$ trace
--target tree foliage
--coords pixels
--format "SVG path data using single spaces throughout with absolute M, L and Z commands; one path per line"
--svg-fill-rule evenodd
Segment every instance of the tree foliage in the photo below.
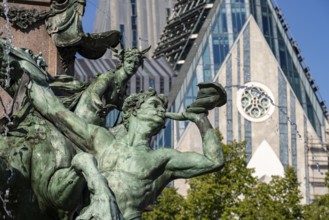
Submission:
M 143 213 L 143 219 L 148 220 L 176 220 L 181 219 L 181 213 L 184 209 L 185 207 L 185 203 L 186 203 L 183 197 L 177 193 L 175 188 L 171 187 L 166 187 L 156 201 L 158 202 L 152 206 L 152 211 Z
M 225 166 L 221 171 L 214 173 L 201 176 L 188 180 L 190 187 L 186 200 L 179 196 L 174 189 L 166 189 L 159 198 L 157 203 L 154 207 L 154 211 L 146 214 L 146 219 L 167 219 L 192 220 L 239 219 L 253 220 L 256 219 L 289 219 L 293 220 L 298 219 L 303 219 L 303 208 L 300 204 L 301 195 L 298 189 L 299 184 L 294 169 L 289 167 L 285 169 L 285 177 L 273 176 L 271 181 L 268 183 L 259 182 L 256 178 L 252 176 L 253 170 L 247 168 L 245 147 L 245 143 L 240 143 L 234 142 L 228 145 L 222 144 L 226 160 Z M 329 198 L 327 202 L 329 208 Z
M 301 196 L 297 186 L 299 186 L 295 172 L 291 167 L 285 168 L 285 177 L 282 178 L 277 176 L 273 176 L 271 181 L 267 184 L 262 182 L 257 182 L 251 194 L 247 195 L 241 203 L 236 211 L 235 216 L 238 216 L 243 219 L 289 219 L 293 220 L 298 219 L 303 219 L 303 211 L 302 206 L 300 203 Z
M 246 168 L 247 164 L 246 162 L 245 143 L 237 143 L 235 142 L 229 145 L 222 145 L 226 160 L 226 164 L 222 170 L 218 172 L 194 178 L 188 181 L 190 187 L 187 198 L 187 209 L 185 210 L 185 214 L 190 219 L 218 219 L 234 211 L 242 200 L 244 196 L 250 194 L 256 182 L 255 178 L 252 177 L 253 170 Z
M 295 171 L 291 167 L 285 168 L 285 177 L 283 178 L 277 176 L 273 176 L 271 181 L 267 184 L 259 181 L 251 175 L 253 170 L 247 168 L 245 149 L 245 144 L 235 142 L 229 145 L 223 145 L 225 155 L 227 159 L 225 168 L 219 172 L 192 179 L 189 182 L 191 187 L 188 193 L 185 213 L 188 219 L 251 219 L 289 219 L 294 220 L 303 218 L 302 206 L 300 204 L 301 195 L 298 189 L 299 185 Z
M 305 219 L 314 220 L 325 220 L 329 219 L 329 194 L 324 194 L 326 195 L 318 196 L 317 196 L 314 202 L 305 206 Z M 329 188 L 329 172 L 326 173 L 325 181 L 325 185 Z
M 324 183 L 327 188 L 329 188 L 329 172 L 326 172 L 325 181 L 325 183 Z
M 325 194 L 327 195 L 319 196 L 319 197 L 315 199 L 315 201 L 310 204 L 305 206 L 305 210 L 304 215 L 305 215 L 305 219 L 310 220 L 325 220 L 329 219 L 329 194 Z

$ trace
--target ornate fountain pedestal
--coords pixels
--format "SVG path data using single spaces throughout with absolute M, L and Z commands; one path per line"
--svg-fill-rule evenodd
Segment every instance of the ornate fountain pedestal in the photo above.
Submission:
M 43 57 L 46 61 L 48 65 L 47 71 L 52 75 L 59 74 L 63 72 L 57 49 L 51 38 L 46 31 L 45 22 L 44 16 L 45 12 L 49 11 L 50 5 L 51 0 L 8 0 L 9 9 L 16 8 L 20 10 L 18 10 L 9 12 L 10 19 L 14 21 L 8 25 L 8 26 L 13 37 L 12 42 L 15 46 L 23 48 L 28 48 L 32 50 L 35 55 L 41 52 Z M 7 30 L 5 30 L 6 19 L 4 17 L 3 3 L 0 4 L 1 8 L 0 27 L 4 27 L 1 30 L 2 33 L 1 37 L 4 38 L 8 37 L 7 34 Z

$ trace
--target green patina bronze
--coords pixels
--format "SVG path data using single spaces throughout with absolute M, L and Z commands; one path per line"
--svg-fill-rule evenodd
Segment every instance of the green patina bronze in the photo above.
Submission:
M 70 74 L 74 71 L 73 66 L 75 55 L 77 52 L 86 58 L 91 59 L 97 59 L 103 56 L 108 48 L 114 47 L 119 44 L 121 37 L 120 32 L 115 30 L 99 33 L 84 33 L 82 26 L 82 18 L 87 0 L 52 0 L 51 3 L 49 12 L 45 22 L 47 31 L 51 37 L 59 52 L 62 63 L 66 74 Z
M 222 86 L 216 83 L 205 83 L 199 84 L 198 98 L 182 113 L 166 113 L 167 99 L 164 95 L 158 94 L 153 89 L 126 97 L 126 87 L 129 80 L 143 64 L 144 55 L 150 48 L 143 50 L 133 49 L 113 50 L 122 63 L 116 68 L 100 75 L 90 83 L 79 82 L 72 77 L 64 75 L 53 77 L 46 72 L 46 64 L 41 55 L 35 56 L 30 50 L 10 46 L 8 56 L 5 52 L 6 42 L 0 38 L 0 84 L 2 88 L 0 97 L 3 111 L 0 116 L 1 135 L 0 140 L 0 191 L 1 201 L 0 214 L 8 219 L 59 220 L 67 220 L 71 219 L 86 220 L 96 219 L 101 220 L 141 219 L 141 214 L 156 198 L 170 181 L 180 178 L 189 178 L 221 169 L 225 163 L 219 137 L 207 118 L 208 110 L 224 105 L 226 101 L 226 93 Z M 57 46 L 65 48 L 73 47 L 77 48 L 83 41 L 83 33 L 79 24 L 85 1 L 53 0 L 53 17 L 48 16 L 48 30 Z M 166 120 L 187 120 L 196 124 L 202 138 L 203 154 L 192 152 L 182 152 L 165 148 L 154 150 L 150 148 L 151 139 L 164 127 Z M 104 116 L 114 109 L 122 111 L 122 123 L 109 130 L 104 127 Z M 98 45 L 88 44 L 89 49 L 98 51 Z M 58 20 L 61 16 L 66 19 Z
M 2 187 L 15 190 L 17 179 L 24 179 L 25 196 L 16 200 L 18 204 L 7 204 L 16 214 L 18 219 L 28 213 L 31 219 L 70 219 L 73 213 L 79 214 L 78 219 L 139 219 L 143 210 L 149 205 L 169 182 L 178 178 L 188 178 L 221 169 L 224 161 L 219 139 L 209 123 L 205 113 L 196 113 L 191 110 L 181 113 L 166 113 L 167 99 L 162 95 L 157 95 L 153 89 L 137 94 L 133 94 L 124 100 L 122 89 L 132 75 L 142 63 L 142 58 L 145 51 L 141 52 L 135 49 L 123 51 L 119 54 L 124 63 L 116 69 L 102 75 L 89 85 L 77 86 L 82 88 L 76 106 L 69 109 L 62 104 L 61 99 L 55 96 L 50 85 L 57 81 L 52 78 L 37 64 L 37 60 L 29 51 L 11 48 L 20 55 L 10 57 L 16 66 L 12 71 L 27 74 L 30 79 L 26 91 L 28 96 L 17 115 L 11 115 L 17 120 L 13 125 L 7 122 L 10 131 L 1 140 Z M 198 126 L 202 137 L 204 154 L 179 152 L 172 149 L 151 150 L 150 145 L 151 137 L 157 134 L 164 126 L 165 118 L 180 120 L 190 120 Z M 114 135 L 102 126 L 98 126 L 100 110 L 110 110 L 115 108 L 123 111 L 123 127 L 118 134 Z M 214 89 L 210 91 L 208 106 L 216 106 L 226 98 L 225 94 L 217 84 L 211 84 Z M 8 173 L 8 169 L 13 175 L 7 184 Z M 35 207 L 34 213 L 29 213 L 31 204 Z M 35 196 L 37 202 L 30 201 L 31 194 Z M 20 84 L 21 78 L 11 84 Z M 76 210 L 79 205 L 85 208 Z M 84 194 L 85 186 L 89 190 Z M 213 93 L 219 89 L 221 93 Z M 71 79 L 65 82 L 72 83 Z
M 26 96 L 26 91 L 29 81 L 24 80 L 24 74 L 37 84 L 53 90 L 59 94 L 59 100 L 67 106 L 69 110 L 91 124 L 102 124 L 104 111 L 108 111 L 114 108 L 120 109 L 123 103 L 123 98 L 128 80 L 137 70 L 138 66 L 142 65 L 144 53 L 149 50 L 139 51 L 135 49 L 126 49 L 120 52 L 122 64 L 116 69 L 100 75 L 90 84 L 79 82 L 68 76 L 51 77 L 42 67 L 37 58 L 29 50 L 12 47 L 8 58 L 11 68 L 10 76 L 19 73 L 20 77 L 11 77 L 10 85 L 6 90 L 14 99 L 11 110 L 17 109 L 16 104 L 20 110 L 7 112 L 7 117 L 2 117 L 1 124 L 3 131 L 8 130 L 6 135 L 1 138 L 0 154 L 2 159 L 1 164 L 5 175 L 1 177 L 1 191 L 5 192 L 8 189 L 16 189 L 17 177 L 23 178 L 27 184 L 25 188 L 30 188 L 29 200 L 35 195 L 35 214 L 29 212 L 32 202 L 20 199 L 10 199 L 7 205 L 9 210 L 13 210 L 16 219 L 26 219 L 24 216 L 31 216 L 27 219 L 69 219 L 83 200 L 82 196 L 86 183 L 83 177 L 89 175 L 98 183 L 87 185 L 91 195 L 86 195 L 86 203 L 91 198 L 91 207 L 97 206 L 97 209 L 91 208 L 100 219 L 121 219 L 118 211 L 112 211 L 117 217 L 111 217 L 111 206 L 115 206 L 115 199 L 108 198 L 113 195 L 108 188 L 106 181 L 97 171 L 96 162 L 92 155 L 78 152 L 89 152 L 86 146 L 76 145 L 62 134 L 62 128 L 58 128 L 48 121 L 31 105 L 31 101 Z M 0 77 L 5 88 L 6 74 L 3 70 Z M 8 173 L 13 174 L 10 181 L 7 185 Z M 4 49 L 4 41 L 0 39 L 1 48 Z M 81 165 L 87 168 L 88 172 L 78 167 Z M 83 164 L 78 158 L 83 158 Z M 12 201 L 17 201 L 17 204 L 12 204 Z M 28 214 L 21 210 L 27 210 Z M 101 208 L 105 204 L 106 208 Z M 3 60 L 4 64 L 8 62 Z

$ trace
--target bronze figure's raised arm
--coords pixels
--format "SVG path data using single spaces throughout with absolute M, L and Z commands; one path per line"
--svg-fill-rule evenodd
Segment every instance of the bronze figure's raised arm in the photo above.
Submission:
M 206 113 L 195 113 L 191 111 L 186 111 L 180 114 L 166 114 L 167 99 L 162 95 L 157 95 L 153 89 L 137 94 L 133 94 L 126 99 L 123 106 L 123 122 L 128 132 L 118 139 L 105 129 L 94 125 L 87 124 L 60 105 L 60 104 L 47 88 L 32 83 L 29 89 L 31 98 L 36 97 L 31 101 L 37 110 L 49 120 L 64 128 L 64 133 L 70 140 L 85 144 L 89 144 L 88 148 L 93 150 L 100 171 L 107 180 L 110 187 L 114 193 L 120 209 L 125 219 L 140 219 L 142 211 L 149 205 L 169 182 L 177 178 L 188 178 L 218 170 L 224 165 L 224 158 L 219 138 L 206 117 Z M 165 149 L 151 150 L 150 145 L 151 137 L 157 134 L 164 126 L 166 116 L 192 121 L 198 126 L 203 140 L 203 154 L 188 152 L 183 153 L 172 149 Z M 215 106 L 226 101 L 225 91 L 215 84 L 213 88 L 221 93 L 213 94 L 215 102 L 210 104 Z
M 118 31 L 84 34 L 81 21 L 87 0 L 50 0 L 50 10 L 43 15 L 46 20 L 46 29 L 57 48 L 66 73 L 71 75 L 76 52 L 89 59 L 99 59 L 110 47 L 122 63 L 115 68 L 99 75 L 93 82 L 81 82 L 68 75 L 51 76 L 46 70 L 47 65 L 41 54 L 35 56 L 31 50 L 8 45 L 0 38 L 0 87 L 0 96 L 4 111 L 0 117 L 0 132 L 5 135 L 0 137 L 0 197 L 5 192 L 16 198 L 5 200 L 1 198 L 1 203 L 6 203 L 0 212 L 5 211 L 6 216 L 17 219 L 38 220 L 136 220 L 141 219 L 142 213 L 157 197 L 170 181 L 180 178 L 189 178 L 219 170 L 226 164 L 219 138 L 208 119 L 208 111 L 226 104 L 226 93 L 223 87 L 216 83 L 199 83 L 199 92 L 196 100 L 181 113 L 166 112 L 168 101 L 166 96 L 159 94 L 153 89 L 128 96 L 126 90 L 128 82 L 140 66 L 143 66 L 144 54 L 149 51 L 150 47 L 141 51 L 136 48 L 117 50 L 112 48 L 120 43 L 121 35 Z M 195 123 L 201 135 L 203 153 L 189 152 L 180 152 L 174 149 L 162 148 L 154 150 L 150 147 L 152 138 L 165 127 L 165 120 L 183 120 Z M 104 127 L 104 119 L 114 108 L 122 112 L 122 123 L 115 128 L 116 133 Z M 6 103 L 1 99 L 8 97 Z M 13 216 L 8 210 L 14 210 Z
M 50 122 L 32 107 L 30 100 L 25 95 L 29 81 L 42 86 L 48 90 L 44 95 L 54 95 L 48 83 L 55 81 L 43 68 L 42 64 L 38 62 L 38 57 L 34 56 L 29 50 L 12 47 L 9 54 L 10 73 L 12 77 L 9 83 L 9 87 L 2 90 L 13 96 L 12 111 L 8 113 L 6 118 L 2 118 L 1 123 L 7 130 L 6 136 L 1 136 L 0 141 L 0 190 L 4 191 L 7 187 L 14 190 L 13 194 L 19 198 L 10 200 L 8 206 L 14 211 L 14 219 L 68 219 L 75 215 L 79 215 L 78 219 L 85 219 L 85 215 L 95 219 L 122 219 L 122 215 L 118 209 L 114 195 L 108 186 L 106 179 L 98 171 L 97 162 L 92 154 L 93 150 L 88 143 L 74 143 L 64 136 L 62 132 L 65 126 L 55 127 L 56 123 Z M 52 102 L 64 107 L 60 100 L 55 95 Z M 14 192 L 20 188 L 27 189 L 23 194 Z M 1 70 L 1 79 L 6 79 L 6 74 Z M 77 117 L 70 109 L 64 109 Z M 12 177 L 5 174 L 10 170 Z M 36 96 L 32 99 L 36 100 L 41 97 Z M 76 86 L 85 89 L 83 85 Z M 43 97 L 39 101 L 46 101 Z M 12 181 L 5 181 L 8 177 Z M 90 123 L 95 122 L 90 119 Z

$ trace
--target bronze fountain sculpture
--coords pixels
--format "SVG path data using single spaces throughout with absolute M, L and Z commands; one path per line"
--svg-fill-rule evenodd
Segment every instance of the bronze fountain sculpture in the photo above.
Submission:
M 0 60 L 10 64 L 9 72 L 4 71 L 5 65 L 1 65 L 0 83 L 4 91 L 13 100 L 7 103 L 0 121 L 2 135 L 0 139 L 0 183 L 1 199 L 4 206 L 0 209 L 0 213 L 8 219 L 20 219 L 67 220 L 71 219 L 86 220 L 93 219 L 102 220 L 141 219 L 141 214 L 148 205 L 153 202 L 170 181 L 179 178 L 189 178 L 221 169 L 225 163 L 219 138 L 209 122 L 207 116 L 208 110 L 226 104 L 226 93 L 218 83 L 204 83 L 200 85 L 198 98 L 182 113 L 166 113 L 167 98 L 153 89 L 126 97 L 125 89 L 129 79 L 143 63 L 143 56 L 149 49 L 141 51 L 135 48 L 116 51 L 122 63 L 115 69 L 100 75 L 91 83 L 79 82 L 72 77 L 63 75 L 54 77 L 47 72 L 41 56 L 36 56 L 29 50 L 11 46 L 7 59 L 4 53 L 4 41 L 0 39 Z M 203 143 L 203 154 L 192 152 L 181 152 L 166 148 L 155 150 L 150 148 L 151 138 L 164 127 L 166 119 L 173 120 L 188 120 L 196 124 L 199 129 Z M 76 42 L 85 40 L 83 50 L 104 53 L 98 47 L 106 48 L 118 44 L 118 38 L 106 43 L 92 35 L 93 43 L 82 37 L 74 43 L 68 40 L 79 27 L 71 26 L 78 23 L 71 23 L 61 37 L 56 31 L 49 34 L 63 50 L 72 47 L 81 49 Z M 122 123 L 116 127 L 116 133 L 103 127 L 104 116 L 114 109 L 122 110 Z M 67 9 L 57 13 L 69 13 L 79 20 L 80 13 L 69 11 L 73 3 L 84 7 L 85 1 L 74 0 L 70 1 L 54 1 L 53 4 L 71 2 Z M 56 14 L 52 18 L 48 16 L 49 27 L 64 25 L 56 22 Z M 6 87 L 4 82 L 10 73 L 11 83 Z

